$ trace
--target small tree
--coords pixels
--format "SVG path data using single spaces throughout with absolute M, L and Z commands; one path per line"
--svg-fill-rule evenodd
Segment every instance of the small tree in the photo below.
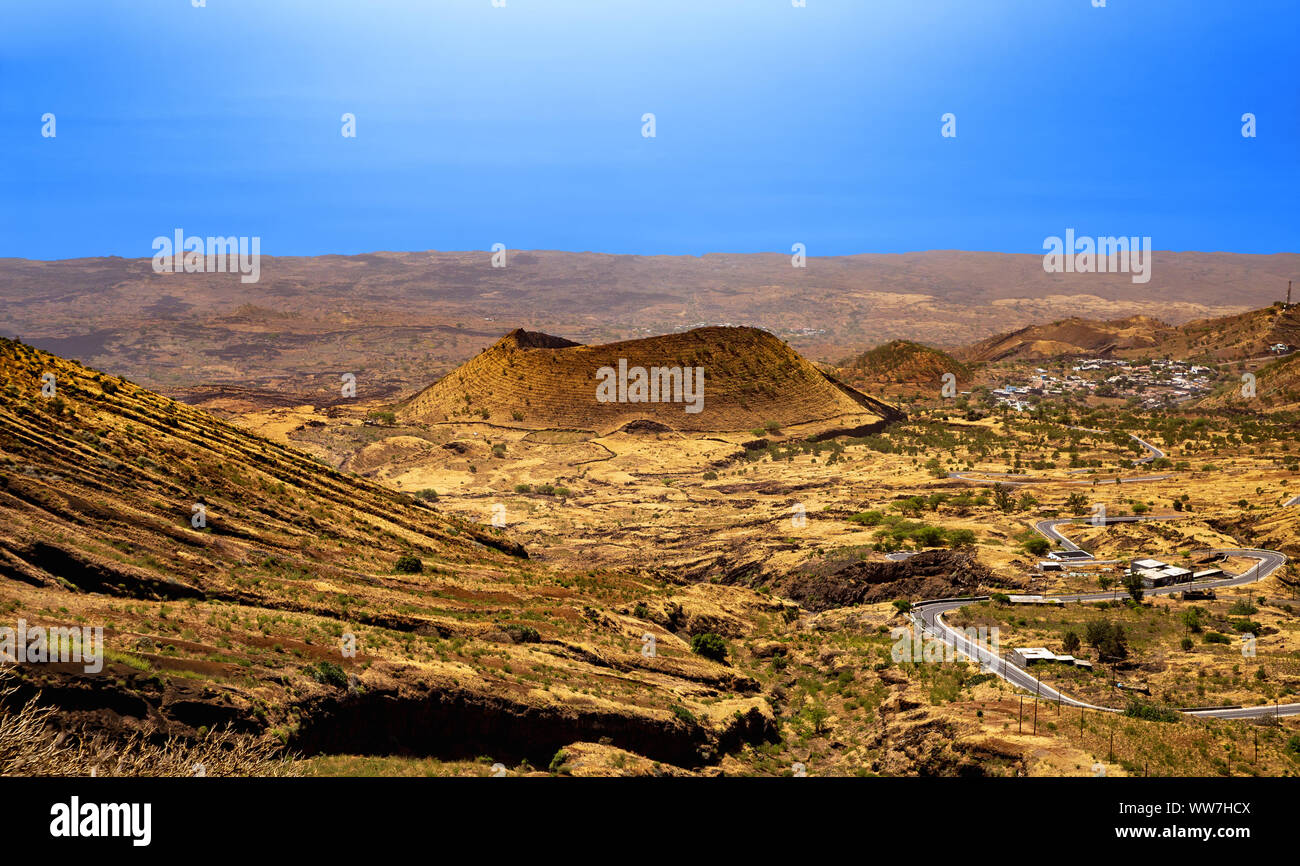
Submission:
M 1140 574 L 1132 573 L 1124 577 L 1124 585 L 1126 590 L 1134 601 L 1138 603 L 1142 601 L 1144 593 L 1142 578 Z
M 1063 649 L 1068 654 L 1075 654 L 1081 647 L 1081 641 L 1079 636 L 1074 630 L 1068 630 L 1063 637 Z
M 724 639 L 715 633 L 707 632 L 692 636 L 691 647 L 692 652 L 715 661 L 721 662 L 725 661 L 727 654 L 727 648 Z
M 827 732 L 826 722 L 829 717 L 829 712 L 821 703 L 811 705 L 806 709 L 805 714 L 812 726 L 813 732 L 816 736 Z
M 1015 502 L 1011 488 L 1007 485 L 1000 482 L 993 486 L 993 493 L 995 505 L 1002 512 L 1008 513 L 1014 510 Z
M 1027 540 L 1024 544 L 1026 551 L 1035 556 L 1041 556 L 1047 553 L 1050 549 L 1051 545 L 1046 539 L 1038 535 Z
M 421 560 L 415 556 L 410 554 L 406 554 L 398 558 L 395 564 L 395 572 L 407 574 L 417 574 L 423 572 L 423 565 Z

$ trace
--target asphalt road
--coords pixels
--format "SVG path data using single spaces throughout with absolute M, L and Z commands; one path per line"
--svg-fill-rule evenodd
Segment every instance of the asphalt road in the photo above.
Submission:
M 1149 452 L 1148 456 L 1133 461 L 1135 465 L 1150 463 L 1157 459 L 1162 458 L 1166 456 L 1164 452 L 1150 443 L 1133 434 L 1128 435 L 1137 442 Z
M 979 664 L 982 669 L 1046 700 L 1059 701 L 1062 705 L 1118 713 L 1118 708 L 1098 706 L 1072 698 L 1053 689 L 984 645 L 972 640 L 946 623 L 942 614 L 988 597 L 984 596 L 923 601 L 912 608 L 914 622 L 926 633 L 937 638 Z M 1202 589 L 1245 585 L 1266 578 L 1288 561 L 1284 555 L 1275 551 L 1256 549 L 1224 549 L 1207 553 L 1255 559 L 1257 563 L 1243 573 L 1213 580 L 1147 589 L 1145 595 L 1166 595 L 1192 588 Z M 1204 718 L 1244 719 L 1300 714 L 1300 703 L 1270 706 L 1192 709 L 1182 710 L 1186 715 Z M 1059 532 L 1056 527 L 1066 523 L 1088 521 L 1089 517 L 1039 521 L 1035 528 L 1044 536 L 1068 550 L 1080 550 L 1075 544 Z M 1041 596 L 1062 603 L 1106 601 L 1116 597 L 1116 592 L 1102 592 Z M 1162 517 L 1132 517 L 1108 518 L 1106 524 L 1147 520 L 1180 519 L 1176 516 Z

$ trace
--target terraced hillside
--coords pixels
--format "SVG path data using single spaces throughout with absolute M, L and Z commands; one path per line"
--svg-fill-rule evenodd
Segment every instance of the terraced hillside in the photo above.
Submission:
M 523 430 L 577 430 L 602 435 L 621 429 L 643 427 L 689 432 L 742 431 L 773 424 L 807 433 L 872 429 L 900 416 L 895 408 L 858 392 L 823 373 L 770 333 L 753 328 L 707 327 L 686 332 L 588 347 L 555 337 L 516 330 L 401 406 L 398 413 L 404 421 L 431 424 L 478 420 Z M 596 397 L 600 368 L 618 368 L 622 360 L 628 368 L 700 368 L 704 377 L 702 407 L 698 413 L 686 412 L 686 402 L 602 402 Z
M 521 547 L 493 531 L 439 513 L 428 503 L 334 471 L 306 456 L 125 381 L 4 339 L 0 351 L 0 622 L 103 627 L 107 664 L 96 674 L 75 663 L 19 665 L 24 698 L 38 688 L 65 721 L 108 731 L 146 730 L 191 737 L 220 726 L 277 737 L 303 754 L 343 752 L 546 761 L 573 741 L 603 741 L 658 761 L 695 768 L 773 732 L 772 715 L 755 681 L 733 668 L 691 653 L 687 641 L 700 622 L 781 612 L 784 603 L 738 589 L 683 588 L 642 582 L 619 573 L 559 573 L 534 565 Z M 641 654 L 645 633 L 656 635 L 657 654 Z

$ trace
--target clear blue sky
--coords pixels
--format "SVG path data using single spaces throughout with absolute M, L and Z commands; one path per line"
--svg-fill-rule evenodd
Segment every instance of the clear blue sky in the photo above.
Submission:
M 198 9 L 187 0 L 8 0 L 0 12 L 0 256 L 55 258 L 98 255 L 150 257 L 152 239 L 182 226 L 188 234 L 261 236 L 264 255 L 297 255 L 391 250 L 525 248 L 652 254 L 783 251 L 802 241 L 811 256 L 950 248 L 1041 253 L 1043 239 L 1072 227 L 1083 235 L 1150 235 L 1157 249 L 1296 252 L 1300 213 L 1300 6 L 1293 0 L 1109 0 L 1105 9 L 1080 0 L 808 0 L 804 9 L 783 0 L 509 0 L 503 9 L 486 0 L 211 0 Z M 939 136 L 944 112 L 957 115 L 957 139 Z M 640 136 L 644 112 L 657 114 L 657 139 Z M 1258 138 L 1241 137 L 1244 112 L 1257 114 Z M 41 115 L 56 114 L 57 138 L 41 138 Z M 340 135 L 342 113 L 357 115 L 357 138 Z

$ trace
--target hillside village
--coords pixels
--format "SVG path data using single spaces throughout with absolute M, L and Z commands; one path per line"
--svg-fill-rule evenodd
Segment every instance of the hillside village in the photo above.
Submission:
M 1042 399 L 1057 396 L 1068 396 L 1087 398 L 1115 398 L 1132 400 L 1145 409 L 1165 408 L 1192 400 L 1209 394 L 1223 373 L 1209 366 L 1182 361 L 1154 359 L 1144 363 L 1112 358 L 1083 358 L 1070 366 L 1070 373 L 1057 375 L 1040 366 L 1020 384 L 1006 384 L 990 392 L 996 404 L 1018 412 L 1032 409 Z

